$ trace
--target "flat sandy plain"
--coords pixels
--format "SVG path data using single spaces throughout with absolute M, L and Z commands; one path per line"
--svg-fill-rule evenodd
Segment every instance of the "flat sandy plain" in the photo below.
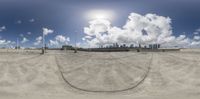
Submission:
M 50 51 L 49 49 L 45 55 L 41 55 L 39 50 L 12 50 L 0 49 L 0 99 L 200 99 L 200 49 L 185 49 L 178 52 L 139 52 L 141 53 L 133 52 L 82 52 L 74 53 L 71 51 Z

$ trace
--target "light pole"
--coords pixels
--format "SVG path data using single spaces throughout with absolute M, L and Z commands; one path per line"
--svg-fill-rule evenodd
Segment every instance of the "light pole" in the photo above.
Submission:
M 45 52 L 45 36 L 43 32 L 42 40 L 43 38 L 42 50 L 42 54 L 46 53 Z
M 17 37 L 17 45 L 16 48 L 18 53 L 18 51 L 19 43 L 18 45 L 19 42 Z
M 77 40 L 77 31 L 75 31 L 75 44 L 74 53 L 77 53 L 77 44 L 76 46 Z

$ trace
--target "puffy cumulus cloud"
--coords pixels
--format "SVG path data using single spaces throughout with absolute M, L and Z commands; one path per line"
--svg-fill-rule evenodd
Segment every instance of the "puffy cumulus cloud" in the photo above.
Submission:
M 23 37 L 21 43 L 25 43 L 29 41 L 26 37 Z
M 50 46 L 58 46 L 59 45 L 58 41 L 52 40 L 50 40 L 49 43 Z
M 84 29 L 84 33 L 87 35 L 83 38 L 81 39 L 85 40 L 92 45 L 96 45 L 96 44 L 100 45 L 104 43 L 104 41 L 106 42 L 105 40 L 107 36 L 108 38 L 108 31 L 109 31 L 111 27 L 111 23 L 107 20 L 101 19 L 97 19 L 99 20 L 94 20 L 88 23 L 91 25 L 89 27 L 85 27 Z
M 67 43 L 71 40 L 70 39 L 69 37 L 66 37 L 62 35 L 58 35 L 53 39 L 55 40 L 50 40 L 49 43 L 50 46 L 54 47 L 58 47 L 62 45 L 69 44 Z
M 9 41 L 11 40 L 0 39 L 0 45 L 5 45 L 14 44 L 16 42 Z
M 5 28 L 7 27 L 4 26 L 0 27 L 0 32 L 2 32 L 3 31 L 7 29 Z
M 40 36 L 36 38 L 34 44 L 34 45 L 38 45 L 42 43 L 42 36 Z
M 54 30 L 46 28 L 42 28 L 43 32 L 44 37 L 45 36 L 49 34 L 51 34 L 55 31 Z M 36 46 L 41 44 L 43 39 L 42 36 L 40 36 L 36 38 L 34 43 L 32 43 Z M 30 31 L 29 36 L 31 33 Z
M 190 46 L 191 40 L 184 35 L 181 35 L 175 38 L 174 36 L 174 39 L 169 42 L 163 44 L 162 46 L 168 47 L 172 47 L 177 46 L 182 48 L 186 48 Z
M 57 35 L 55 38 L 55 40 L 62 43 L 67 42 L 71 41 L 70 40 L 70 38 L 69 37 L 65 37 L 61 35 Z
M 200 47 L 200 41 L 193 41 L 191 44 L 191 46 L 195 48 L 196 47 Z
M 110 22 L 107 20 L 103 19 L 99 19 L 93 20 L 89 22 L 89 26 L 84 28 L 85 37 L 82 38 L 82 40 L 86 41 L 89 45 L 95 47 L 103 45 L 116 43 L 123 44 L 140 44 L 144 45 L 153 44 L 160 44 L 163 46 L 170 46 L 168 45 L 175 46 L 188 46 L 190 45 L 192 41 L 187 37 L 185 35 L 181 35 L 177 37 L 173 35 L 171 24 L 171 19 L 168 17 L 161 16 L 154 14 L 150 14 L 142 15 L 135 13 L 131 13 L 128 17 L 128 19 L 124 26 L 120 28 L 121 27 L 112 26 Z
M 50 34 L 54 32 L 55 31 L 47 28 L 43 28 L 43 34 L 46 35 Z
M 200 40 L 200 36 L 194 36 L 193 39 L 196 40 Z
M 200 36 L 194 36 L 192 42 L 191 41 L 191 46 L 196 47 L 200 47 Z
M 13 41 L 0 38 L 0 47 L 2 47 L 13 48 L 15 46 L 15 42 Z
M 86 34 L 90 36 L 95 35 L 97 35 L 101 33 L 107 32 L 110 28 L 111 23 L 109 21 L 101 19 L 97 19 L 99 20 L 94 20 L 88 23 L 91 25 L 89 27 L 85 27 L 84 30 Z

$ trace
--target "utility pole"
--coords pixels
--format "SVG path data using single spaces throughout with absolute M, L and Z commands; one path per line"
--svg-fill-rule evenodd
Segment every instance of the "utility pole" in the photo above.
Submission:
M 44 32 L 42 38 L 43 36 L 43 38 L 42 50 L 42 54 L 46 53 L 45 52 L 45 37 Z
M 76 46 L 77 40 L 77 31 L 75 31 L 75 44 L 74 53 L 77 53 L 77 44 Z
M 89 51 L 91 51 L 91 47 L 89 43 Z
M 18 49 L 19 45 L 18 42 L 19 44 L 18 39 L 17 37 L 17 45 L 16 48 L 18 53 Z
M 190 40 L 191 44 L 190 42 L 190 50 L 192 47 L 191 43 L 192 43 Z M 193 38 L 194 38 L 194 36 L 196 35 L 192 34 Z M 193 46 L 193 48 L 194 48 L 194 47 Z

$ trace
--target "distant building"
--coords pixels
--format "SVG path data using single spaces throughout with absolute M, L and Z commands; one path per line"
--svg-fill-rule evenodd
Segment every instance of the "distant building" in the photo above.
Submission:
M 20 46 L 16 46 L 15 49 L 20 49 Z
M 114 43 L 112 47 L 115 48 L 119 48 L 119 47 L 118 43 Z
M 134 48 L 134 44 L 132 44 L 131 43 L 130 48 Z
M 126 48 L 126 44 L 123 44 L 123 48 Z
M 99 45 L 99 48 L 103 48 L 103 45 Z
M 141 48 L 141 44 L 139 44 L 139 48 Z
M 64 50 L 72 50 L 74 48 L 70 45 L 63 45 L 61 49 Z
M 117 47 L 115 48 L 119 48 L 119 44 L 117 42 L 115 46 Z
M 149 47 L 151 49 L 156 49 L 160 48 L 160 44 L 150 44 Z

